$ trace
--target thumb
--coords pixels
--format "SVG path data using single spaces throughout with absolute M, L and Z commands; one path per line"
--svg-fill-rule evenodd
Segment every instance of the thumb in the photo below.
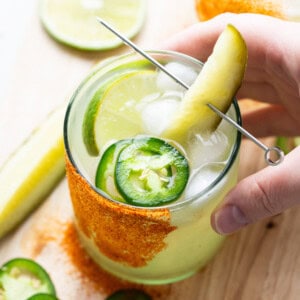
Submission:
M 287 209 L 300 203 L 300 145 L 287 155 L 284 160 L 280 165 L 273 167 L 268 167 L 255 174 L 248 177 L 239 182 L 235 188 L 233 188 L 225 198 L 221 206 L 216 209 L 211 218 L 211 222 L 214 229 L 221 234 L 228 234 L 233 232 L 248 224 L 253 223 L 261 219 L 275 215 L 282 212 Z

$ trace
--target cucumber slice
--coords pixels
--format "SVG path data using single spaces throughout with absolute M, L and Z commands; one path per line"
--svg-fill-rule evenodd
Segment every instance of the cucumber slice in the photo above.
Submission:
M 199 75 L 193 84 L 184 96 L 177 114 L 173 118 L 169 126 L 162 134 L 164 138 L 180 141 L 184 140 L 190 131 L 195 129 L 199 132 L 211 132 L 215 130 L 222 119 L 212 111 L 207 105 L 209 103 L 215 106 L 225 114 L 228 110 L 236 93 L 242 82 L 246 66 L 247 58 L 247 47 L 241 35 L 235 27 L 231 25 L 227 25 L 226 29 L 220 35 L 214 47 L 213 52 L 208 59 Z
M 35 207 L 41 203 L 55 186 L 62 178 L 65 172 L 64 152 L 63 133 L 63 121 L 65 113 L 65 105 L 54 111 L 45 121 L 40 127 L 38 127 L 7 161 L 0 169 L 0 239 L 13 229 L 29 215 Z

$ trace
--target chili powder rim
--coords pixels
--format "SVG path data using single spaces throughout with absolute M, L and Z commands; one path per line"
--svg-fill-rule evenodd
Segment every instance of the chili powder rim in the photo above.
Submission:
M 236 137 L 234 145 L 228 158 L 225 166 L 221 173 L 204 189 L 192 196 L 178 202 L 174 201 L 174 202 L 166 205 L 151 207 L 136 206 L 118 201 L 113 199 L 103 191 L 99 189 L 84 176 L 72 155 L 68 135 L 68 123 L 73 105 L 79 93 L 93 76 L 99 72 L 101 68 L 108 66 L 115 62 L 125 60 L 134 57 L 141 57 L 135 53 L 129 53 L 106 59 L 101 63 L 83 80 L 73 94 L 70 100 L 66 110 L 63 128 L 63 135 L 65 147 L 65 151 L 70 162 L 78 173 L 86 182 L 88 186 L 98 194 L 107 200 L 117 205 L 136 210 L 143 210 L 145 211 L 167 209 L 173 211 L 177 210 L 184 206 L 191 204 L 198 199 L 206 194 L 216 186 L 225 176 L 229 171 L 231 167 L 237 159 L 242 139 L 241 134 L 238 130 L 236 133 Z M 147 50 L 146 52 L 150 55 L 159 55 L 168 58 L 168 57 L 180 59 L 184 61 L 188 61 L 193 64 L 199 67 L 203 66 L 202 62 L 188 55 L 174 51 L 166 50 Z M 236 97 L 234 97 L 231 107 L 234 106 L 236 121 L 242 127 L 242 121 L 240 109 Z M 208 198 L 201 202 L 202 206 L 210 199 Z

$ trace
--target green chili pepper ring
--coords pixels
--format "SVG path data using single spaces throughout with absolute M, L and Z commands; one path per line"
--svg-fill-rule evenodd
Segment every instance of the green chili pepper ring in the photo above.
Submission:
M 139 206 L 156 206 L 168 203 L 178 199 L 184 190 L 188 180 L 189 174 L 189 167 L 186 158 L 175 148 L 163 140 L 152 137 L 141 137 L 133 139 L 131 143 L 122 149 L 117 159 L 115 170 L 115 183 L 117 188 L 120 193 L 128 203 Z
M 117 291 L 111 295 L 106 298 L 106 300 L 150 300 L 152 299 L 149 295 L 142 291 L 134 289 L 129 289 L 127 290 L 121 290 Z
M 32 260 L 24 258 L 16 258 L 7 262 L 1 267 L 0 272 L 0 293 L 2 289 L 3 298 L 8 300 L 25 299 L 35 294 L 40 293 L 45 293 L 50 294 L 54 296 L 56 295 L 55 288 L 49 276 L 45 270 L 38 264 Z
M 114 184 L 115 168 L 116 161 L 120 152 L 124 147 L 128 146 L 131 140 L 121 140 L 109 146 L 103 154 L 97 169 L 95 181 L 96 186 L 108 194 L 116 200 L 124 202 L 121 196 L 116 189 Z
M 40 294 L 36 294 L 27 299 L 28 300 L 57 300 L 59 299 L 54 296 L 49 294 L 42 293 L 38 293 Z

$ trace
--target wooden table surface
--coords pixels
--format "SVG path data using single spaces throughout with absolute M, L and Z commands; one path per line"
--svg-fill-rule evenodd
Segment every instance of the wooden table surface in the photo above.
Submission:
M 105 57 L 128 51 L 126 47 L 103 53 L 96 52 L 92 53 L 82 52 L 60 45 L 50 38 L 41 27 L 38 17 L 36 0 L 25 1 L 13 0 L 6 4 L 2 10 L 3 17 L 0 22 L 1 85 L 0 102 L 0 165 L 13 152 L 35 127 L 43 121 L 47 113 L 65 101 L 94 64 Z M 263 299 L 280 299 L 289 300 L 300 299 L 300 209 L 297 208 L 250 226 L 229 237 L 221 251 L 206 268 L 187 280 L 174 284 L 157 287 L 145 287 L 156 299 L 176 300 Z M 0 241 L 0 265 L 8 259 L 18 256 L 30 257 L 43 264 L 52 277 L 61 300 L 86 299 L 104 299 L 107 292 L 112 288 L 106 280 L 95 281 L 91 275 L 70 262 L 70 255 L 63 243 L 66 239 L 66 227 L 72 222 L 72 211 L 65 178 L 40 207 L 16 230 Z M 197 22 L 193 0 L 149 0 L 146 23 L 135 42 L 145 48 L 157 48 L 159 42 L 193 23 Z M 240 179 L 264 167 L 263 156 L 260 149 L 248 141 L 243 141 L 240 160 Z

